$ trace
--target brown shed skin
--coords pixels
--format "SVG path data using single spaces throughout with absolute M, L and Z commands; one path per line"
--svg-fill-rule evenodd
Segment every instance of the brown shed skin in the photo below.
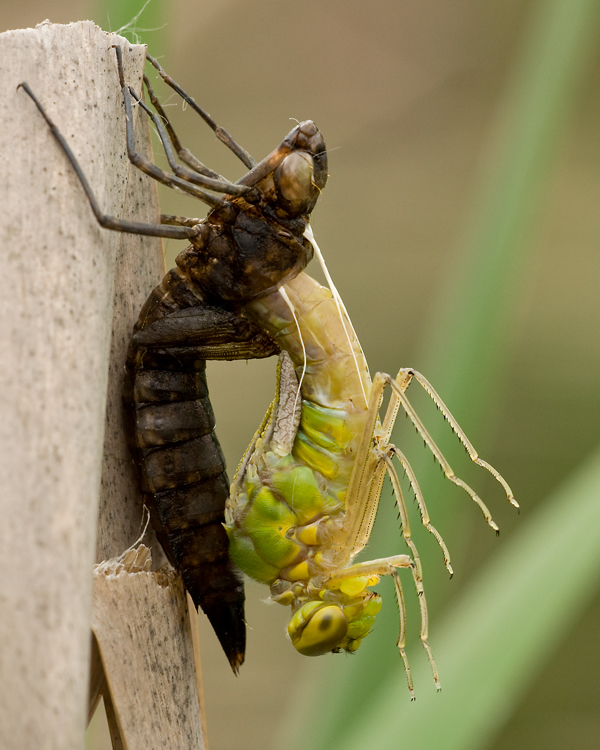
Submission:
M 245 645 L 244 592 L 240 573 L 230 564 L 227 537 L 222 525 L 229 486 L 223 454 L 214 430 L 215 421 L 208 395 L 205 371 L 207 359 L 230 360 L 268 357 L 279 352 L 277 345 L 257 324 L 244 317 L 243 307 L 252 300 L 267 295 L 302 271 L 312 257 L 312 248 L 303 236 L 311 212 L 327 177 L 326 145 L 314 124 L 308 120 L 294 128 L 279 147 L 239 182 L 258 187 L 260 198 L 251 204 L 242 198 L 233 198 L 209 213 L 197 238 L 177 259 L 177 267 L 170 271 L 144 304 L 130 344 L 127 361 L 128 380 L 124 395 L 132 449 L 154 529 L 171 563 L 182 572 L 184 583 L 194 601 L 207 615 L 235 672 L 244 661 Z M 278 168 L 288 154 L 301 150 L 312 157 L 315 168 L 310 186 L 296 199 L 290 200 L 290 191 L 282 195 Z

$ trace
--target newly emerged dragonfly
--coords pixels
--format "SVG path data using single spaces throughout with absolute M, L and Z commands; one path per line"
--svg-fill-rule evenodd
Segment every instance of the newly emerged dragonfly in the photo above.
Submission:
M 420 384 L 438 406 L 474 462 L 491 472 L 503 487 L 511 503 L 517 505 L 505 480 L 479 456 L 428 381 L 413 369 L 402 369 L 396 378 L 378 372 L 371 382 L 367 364 L 340 297 L 302 273 L 315 252 L 323 260 L 309 225 L 309 216 L 328 177 L 324 139 L 312 121 L 300 122 L 268 157 L 257 163 L 148 56 L 158 73 L 205 121 L 250 170 L 234 184 L 206 167 L 181 145 L 146 76 L 144 81 L 154 112 L 124 82 L 121 48 L 115 47 L 127 119 L 128 156 L 136 166 L 163 183 L 197 197 L 212 208 L 204 221 L 163 215 L 160 226 L 134 223 L 103 215 L 70 149 L 26 83 L 21 85 L 32 98 L 74 167 L 100 225 L 112 230 L 190 240 L 190 244 L 144 306 L 132 337 L 127 364 L 130 377 L 126 395 L 134 454 L 156 532 L 171 562 L 180 570 L 195 603 L 207 613 L 235 672 L 244 660 L 245 635 L 243 587 L 237 569 L 270 586 L 273 600 L 293 608 L 288 633 L 299 653 L 313 656 L 340 650 L 355 651 L 369 631 L 382 599 L 369 589 L 384 575 L 394 576 L 400 615 L 399 647 L 412 695 L 412 682 L 404 648 L 406 621 L 399 567 L 410 569 L 421 607 L 421 638 L 428 652 L 437 686 L 437 672 L 428 643 L 427 610 L 419 555 L 411 537 L 407 510 L 392 458 L 402 465 L 417 499 L 422 521 L 443 549 L 446 567 L 451 571 L 449 555 L 441 536 L 431 524 L 417 480 L 403 453 L 389 441 L 398 409 L 406 412 L 451 481 L 464 489 L 481 509 L 490 527 L 497 529 L 485 504 L 452 470 L 407 399 L 406 390 L 413 380 Z M 205 360 L 267 357 L 280 351 L 277 396 L 240 465 L 229 491 L 223 457 L 215 434 L 205 375 Z M 353 558 L 368 542 L 385 474 L 391 476 L 405 540 L 409 553 L 353 565 Z M 134 151 L 132 106 L 134 100 L 153 119 L 173 173 L 167 173 Z M 378 415 L 384 389 L 391 387 L 390 403 L 382 421 Z M 171 143 L 184 165 L 176 163 Z

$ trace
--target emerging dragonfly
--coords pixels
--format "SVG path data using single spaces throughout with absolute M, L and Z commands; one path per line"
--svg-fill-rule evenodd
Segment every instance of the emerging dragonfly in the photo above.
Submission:
M 495 469 L 482 460 L 430 383 L 412 368 L 402 368 L 395 378 L 380 372 L 371 381 L 364 355 L 342 303 L 330 279 L 331 292 L 303 272 L 269 296 L 249 303 L 244 312 L 268 332 L 281 348 L 277 395 L 238 469 L 227 504 L 226 513 L 232 560 L 249 576 L 270 586 L 272 600 L 293 607 L 288 632 L 294 646 L 303 655 L 316 656 L 332 651 L 356 652 L 382 605 L 380 596 L 368 590 L 385 574 L 393 577 L 399 605 L 400 629 L 397 645 L 404 663 L 410 694 L 415 697 L 405 649 L 406 617 L 403 591 L 398 568 L 410 569 L 421 607 L 421 638 L 430 661 L 436 686 L 440 688 L 437 670 L 428 642 L 428 619 L 419 554 L 413 542 L 403 492 L 392 460 L 394 456 L 405 471 L 418 504 L 422 523 L 435 538 L 443 552 L 446 567 L 452 576 L 449 553 L 441 536 L 431 523 L 417 479 L 403 452 L 389 441 L 399 408 L 406 413 L 451 482 L 464 489 L 481 510 L 489 526 L 499 531 L 486 505 L 464 481 L 457 477 L 409 402 L 405 392 L 412 381 L 419 383 L 442 413 L 474 462 L 489 471 L 504 489 L 510 503 L 519 508 L 507 483 Z M 353 559 L 368 543 L 386 472 L 392 481 L 404 537 L 409 553 L 352 564 Z M 392 389 L 384 420 L 378 418 L 385 387 Z M 306 233 L 322 259 L 310 230 Z
M 206 612 L 234 671 L 243 663 L 245 650 L 244 592 L 240 572 L 230 564 L 228 538 L 223 525 L 225 503 L 230 490 L 223 455 L 214 431 L 215 422 L 208 396 L 205 372 L 205 359 L 231 360 L 264 357 L 280 352 L 275 340 L 241 312 L 244 305 L 257 297 L 269 294 L 303 270 L 313 255 L 312 245 L 304 237 L 310 213 L 328 176 L 324 139 L 312 122 L 299 123 L 273 152 L 258 164 L 148 56 L 162 78 L 191 105 L 250 171 L 234 185 L 210 169 L 183 148 L 145 76 L 146 90 L 158 114 L 153 113 L 124 81 L 121 48 L 115 47 L 118 73 L 125 104 L 128 154 L 133 164 L 157 180 L 196 197 L 212 207 L 205 221 L 161 215 L 161 225 L 146 225 L 103 215 L 69 146 L 27 84 L 20 84 L 36 105 L 77 173 L 99 224 L 116 231 L 191 240 L 191 245 L 178 256 L 177 265 L 151 294 L 141 312 L 129 347 L 127 360 L 128 382 L 124 396 L 128 417 L 131 446 L 154 529 L 171 563 L 180 570 L 192 600 Z M 153 119 L 174 174 L 166 173 L 134 150 L 133 99 Z M 169 140 L 186 166 L 176 164 Z M 220 199 L 206 188 L 226 195 Z
M 406 412 L 449 478 L 471 496 L 492 528 L 498 530 L 481 498 L 454 473 L 407 399 L 406 390 L 413 380 L 420 384 L 438 406 L 474 462 L 491 472 L 516 507 L 509 485 L 476 452 L 429 382 L 413 369 L 402 369 L 396 378 L 378 372 L 371 382 L 367 364 L 344 307 L 332 283 L 330 292 L 302 272 L 315 252 L 323 260 L 309 226 L 309 216 L 328 177 L 324 139 L 311 121 L 300 123 L 268 157 L 258 164 L 147 56 L 162 78 L 190 104 L 251 171 L 234 184 L 225 180 L 183 149 L 146 77 L 146 89 L 158 115 L 151 111 L 124 82 L 120 49 L 115 48 L 127 116 L 127 142 L 130 161 L 157 180 L 194 195 L 212 207 L 205 220 L 162 216 L 160 226 L 132 223 L 103 215 L 71 151 L 26 84 L 22 85 L 43 114 L 78 175 L 99 223 L 112 230 L 188 239 L 192 242 L 143 307 L 129 350 L 130 385 L 125 396 L 130 416 L 135 456 L 157 534 L 171 562 L 180 569 L 194 601 L 206 611 L 235 672 L 244 659 L 243 587 L 226 551 L 229 537 L 231 561 L 250 577 L 270 585 L 273 600 L 293 608 L 288 632 L 295 647 L 304 655 L 356 650 L 370 629 L 382 600 L 370 589 L 383 574 L 393 576 L 399 603 L 400 631 L 398 642 L 412 696 L 412 681 L 405 651 L 406 615 L 398 568 L 410 568 L 421 606 L 421 638 L 429 656 L 436 684 L 440 684 L 428 641 L 428 621 L 420 558 L 411 537 L 407 510 L 392 458 L 403 466 L 416 497 L 422 522 L 440 544 L 448 570 L 452 572 L 447 547 L 431 523 L 416 477 L 403 453 L 389 441 L 398 409 Z M 223 457 L 216 437 L 205 377 L 205 360 L 265 357 L 281 351 L 276 398 L 244 457 L 228 492 Z M 385 473 L 391 478 L 409 553 L 357 564 L 351 562 L 369 540 Z M 174 174 L 166 173 L 133 151 L 132 98 L 151 116 Z M 378 415 L 384 389 L 391 387 L 390 403 L 382 422 Z M 186 167 L 176 164 L 169 139 Z M 225 194 L 219 199 L 206 189 Z

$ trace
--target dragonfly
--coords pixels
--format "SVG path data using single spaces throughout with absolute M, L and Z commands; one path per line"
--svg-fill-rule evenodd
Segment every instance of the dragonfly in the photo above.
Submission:
M 406 504 L 394 461 L 403 468 L 417 500 L 421 521 L 442 548 L 446 568 L 452 573 L 448 548 L 431 522 L 415 473 L 401 450 L 390 441 L 398 410 L 406 412 L 450 481 L 468 493 L 493 529 L 498 530 L 489 510 L 473 489 L 455 474 L 406 396 L 411 381 L 419 384 L 439 408 L 472 459 L 500 482 L 510 502 L 518 507 L 508 484 L 494 468 L 481 459 L 431 384 L 418 371 L 403 367 L 395 378 L 380 372 L 371 380 L 365 358 L 342 301 L 330 277 L 310 226 L 310 215 L 327 180 L 327 153 L 323 136 L 312 121 L 299 122 L 272 153 L 258 163 L 147 54 L 147 60 L 164 80 L 212 129 L 249 170 L 234 184 L 207 167 L 181 144 L 146 75 L 143 81 L 153 109 L 124 81 L 121 47 L 114 47 L 126 115 L 127 154 L 134 165 L 163 184 L 190 194 L 210 207 L 206 219 L 162 215 L 160 225 L 135 223 L 103 214 L 69 146 L 27 84 L 20 84 L 36 105 L 77 174 L 98 222 L 109 230 L 190 240 L 172 269 L 150 295 L 135 326 L 127 357 L 128 382 L 124 394 L 132 450 L 152 523 L 170 562 L 179 570 L 195 604 L 207 614 L 235 673 L 243 663 L 245 651 L 244 590 L 239 571 L 269 586 L 272 600 L 292 608 L 288 634 L 298 652 L 310 656 L 357 649 L 368 633 L 383 602 L 372 589 L 385 574 L 393 577 L 399 606 L 399 648 L 412 697 L 414 692 L 405 646 L 407 621 L 399 569 L 410 570 L 420 605 L 421 635 L 438 688 L 439 678 L 428 640 L 428 618 L 420 557 L 412 539 Z M 276 396 L 229 485 L 208 394 L 205 361 L 261 358 L 279 354 Z M 352 562 L 369 540 L 385 475 L 391 478 L 408 553 L 360 563 Z M 167 172 L 134 151 L 132 116 L 136 104 L 153 120 L 172 172 Z M 330 287 L 323 287 L 303 272 L 314 255 L 319 258 Z M 383 419 L 378 415 L 386 388 L 392 393 Z
M 232 560 L 249 576 L 270 586 L 272 600 L 293 608 L 287 634 L 297 651 L 311 657 L 339 651 L 355 652 L 372 627 L 382 604 L 381 597 L 370 589 L 385 575 L 393 577 L 399 608 L 399 635 L 397 644 L 405 669 L 411 698 L 415 694 L 405 646 L 407 624 L 404 594 L 399 569 L 410 570 L 421 610 L 420 637 L 429 658 L 435 684 L 440 688 L 437 668 L 428 641 L 428 617 L 420 556 L 412 539 L 406 502 L 394 461 L 404 469 L 418 506 L 421 521 L 440 546 L 448 572 L 453 575 L 448 548 L 432 523 L 416 476 L 405 454 L 390 439 L 398 411 L 404 411 L 445 473 L 446 478 L 466 492 L 480 509 L 490 528 L 499 532 L 489 509 L 473 489 L 456 475 L 405 394 L 411 382 L 419 384 L 438 407 L 473 462 L 492 474 L 503 488 L 510 503 L 519 508 L 505 479 L 478 454 L 430 382 L 413 368 L 402 368 L 395 377 L 379 372 L 371 379 L 365 357 L 346 311 L 334 285 L 325 288 L 303 272 L 270 295 L 250 303 L 245 312 L 274 337 L 281 349 L 276 397 L 236 473 L 226 508 L 226 525 L 230 539 Z M 356 563 L 352 559 L 367 545 L 374 522 L 385 474 L 392 482 L 404 540 L 409 553 Z M 386 414 L 381 420 L 379 413 L 385 389 L 391 390 Z M 310 231 L 317 254 L 322 257 Z

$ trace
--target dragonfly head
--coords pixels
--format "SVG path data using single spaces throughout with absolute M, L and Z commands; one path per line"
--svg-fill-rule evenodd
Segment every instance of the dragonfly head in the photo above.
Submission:
M 307 602 L 294 615 L 288 626 L 288 632 L 295 648 L 302 654 L 308 656 L 318 656 L 339 649 L 341 643 L 348 633 L 348 622 L 343 610 L 338 604 L 331 604 L 323 602 Z
M 323 136 L 312 121 L 305 121 L 298 124 L 284 139 L 282 146 L 290 151 L 276 168 L 273 175 L 277 195 L 276 202 L 290 217 L 310 214 L 327 180 L 327 153 Z
M 351 601 L 341 602 L 323 601 L 311 601 L 304 604 L 295 612 L 288 626 L 288 633 L 296 650 L 307 656 L 317 656 L 332 652 L 346 651 L 355 652 L 372 627 L 375 616 L 381 608 L 381 597 L 373 592 L 365 591 L 358 597 L 353 597 Z

